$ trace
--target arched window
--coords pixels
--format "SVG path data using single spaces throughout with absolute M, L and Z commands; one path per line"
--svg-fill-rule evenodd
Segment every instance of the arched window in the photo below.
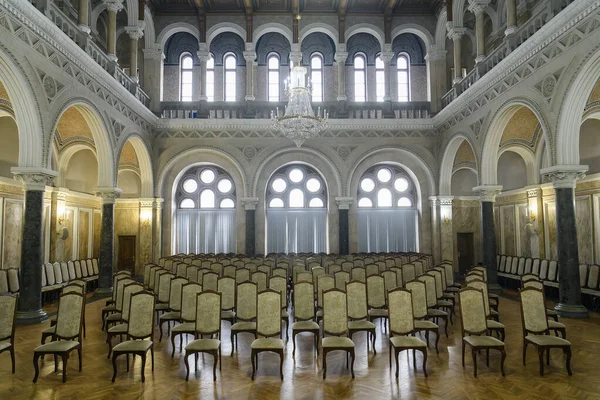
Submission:
M 359 252 L 405 252 L 418 251 L 418 212 L 416 206 L 418 200 L 416 186 L 406 171 L 397 166 L 381 164 L 371 167 L 363 175 L 359 181 L 357 193 L 358 205 L 358 246 Z
M 354 58 L 354 100 L 357 102 L 365 102 L 367 98 L 366 91 L 366 57 L 362 54 L 358 53 Z
M 313 53 L 310 58 L 311 72 L 312 96 L 312 102 L 323 102 L 323 56 L 319 53 Z
M 182 53 L 180 60 L 180 101 L 192 101 L 192 93 L 193 71 L 193 60 L 192 56 L 188 53 Z
M 267 252 L 287 253 L 310 252 L 325 252 L 327 247 L 327 192 L 325 182 L 319 173 L 309 166 L 298 164 L 283 167 L 276 171 L 269 180 L 266 191 L 267 237 Z
M 227 54 L 224 58 L 224 101 L 236 101 L 236 66 L 237 62 L 236 58 L 234 54 Z
M 410 85 L 409 56 L 405 53 L 401 53 L 397 59 L 397 72 L 398 94 L 398 101 L 402 102 L 406 102 L 410 101 Z
M 176 207 L 176 250 L 180 253 L 227 253 L 236 251 L 236 231 L 235 210 L 236 194 L 233 180 L 227 172 L 217 166 L 198 166 L 187 170 L 176 185 L 175 203 Z
M 212 102 L 214 101 L 215 78 L 214 63 L 214 59 L 211 53 L 206 65 L 206 91 L 207 101 Z
M 280 98 L 279 94 L 280 88 L 280 79 L 279 81 L 280 73 L 279 69 L 280 65 L 280 61 L 277 54 L 272 53 L 268 56 L 267 60 L 268 70 L 268 101 L 278 102 Z
M 385 91 L 385 80 L 384 63 L 382 59 L 380 54 L 376 58 L 375 67 L 376 65 L 376 101 L 380 102 L 384 101 Z

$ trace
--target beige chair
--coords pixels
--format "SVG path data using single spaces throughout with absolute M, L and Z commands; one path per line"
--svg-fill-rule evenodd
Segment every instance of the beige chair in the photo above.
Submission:
M 266 273 L 261 271 L 257 271 L 251 274 L 251 281 L 255 282 L 257 284 L 257 288 L 259 292 L 263 291 L 267 288 L 268 282 L 268 278 Z
M 378 275 L 380 271 L 379 272 L 379 268 L 378 264 L 369 264 L 365 266 L 365 270 L 366 276 L 367 278 L 371 276 Z
M 221 293 L 215 291 L 209 290 L 197 294 L 197 301 L 195 323 L 195 327 L 194 331 L 196 339 L 190 343 L 185 348 L 185 355 L 184 360 L 186 367 L 186 382 L 189 378 L 189 358 L 192 354 L 196 354 L 196 366 L 197 364 L 197 353 L 207 353 L 213 355 L 213 380 L 216 380 L 216 369 L 218 360 L 221 368 L 221 315 L 220 311 L 222 307 L 221 300 Z M 203 338 L 203 336 L 210 336 L 210 338 Z M 212 337 L 217 334 L 217 339 Z
M 218 292 L 222 293 L 221 302 L 221 320 L 229 321 L 231 325 L 235 322 L 235 318 L 236 314 L 235 312 L 236 300 L 236 283 L 234 278 L 228 276 L 224 276 L 219 279 L 217 284 Z
M 390 337 L 389 340 L 389 361 L 390 369 L 392 366 L 392 348 L 394 351 L 394 357 L 396 361 L 396 379 L 399 375 L 399 364 L 398 357 L 400 352 L 404 350 L 413 350 L 413 361 L 416 367 L 415 349 L 423 353 L 423 368 L 424 374 L 427 378 L 426 362 L 427 362 L 427 344 L 414 336 L 415 331 L 412 300 L 412 296 L 409 290 L 401 288 L 396 288 L 388 293 Z
M 246 268 L 237 268 L 235 278 L 238 285 L 243 282 L 251 280 L 250 279 L 250 272 L 251 271 Z
M 487 283 L 481 280 L 472 280 L 466 285 L 469 287 L 473 287 L 483 292 L 485 311 L 487 322 L 488 330 L 498 332 L 500 336 L 500 340 L 504 342 L 505 336 L 505 326 L 496 320 L 493 319 L 492 312 L 489 307 L 488 288 Z
M 429 344 L 429 333 L 432 332 L 436 335 L 436 339 L 435 343 L 436 353 L 439 353 L 438 345 L 440 336 L 439 330 L 439 326 L 433 322 L 426 319 L 428 316 L 428 311 L 426 299 L 426 292 L 425 283 L 417 280 L 414 280 L 406 283 L 406 289 L 411 292 L 412 297 L 414 324 L 414 328 L 416 332 L 424 331 L 426 336 L 426 343 Z M 446 325 L 446 337 L 448 337 L 447 324 Z
M 224 267 L 223 272 L 223 276 L 226 276 L 231 277 L 235 279 L 236 275 L 236 266 L 234 265 L 228 265 Z
M 232 356 L 235 348 L 237 346 L 237 335 L 244 332 L 251 333 L 256 337 L 257 296 L 258 292 L 256 283 L 249 281 L 240 283 L 237 287 L 236 322 L 230 327 L 230 336 L 232 351 Z M 236 342 L 234 347 L 234 336 Z
M 102 330 L 104 330 L 106 325 L 105 320 L 108 315 L 117 312 L 116 307 L 116 299 L 118 291 L 117 289 L 118 281 L 121 279 L 125 279 L 129 276 L 122 275 L 113 275 L 113 289 L 112 298 L 106 301 L 106 305 L 102 308 L 101 312 L 102 322 Z
M 202 286 L 204 291 L 209 291 L 207 290 L 216 291 L 218 290 L 218 282 L 219 276 L 217 273 L 210 270 L 206 270 L 203 275 L 202 280 Z
M 348 365 L 348 354 L 351 358 L 350 368 L 353 380 L 354 378 L 355 343 L 348 337 L 348 319 L 346 293 L 340 289 L 334 288 L 323 293 L 323 337 L 321 341 L 322 345 L 323 359 L 323 379 L 326 379 L 327 365 L 327 354 L 332 351 L 341 350 L 347 352 L 346 360 Z M 326 338 L 325 335 L 332 335 Z
M 122 318 L 122 323 L 114 326 L 108 329 L 107 334 L 108 353 L 107 358 L 110 358 L 111 353 L 112 349 L 112 338 L 116 336 L 121 336 L 127 334 L 129 315 L 129 308 L 131 301 L 131 296 L 135 293 L 143 291 L 144 287 L 137 282 L 133 282 L 128 284 L 124 286 L 123 301 Z
M 367 277 L 367 295 L 368 315 L 368 319 L 371 323 L 376 319 L 383 319 L 385 328 L 388 319 L 387 300 L 384 277 L 380 275 L 372 275 Z
M 280 357 L 280 376 L 283 381 L 284 344 L 282 340 L 281 317 L 281 293 L 272 289 L 266 289 L 258 294 L 256 332 L 261 337 L 254 340 L 251 345 L 251 357 L 253 369 L 252 372 L 252 380 L 254 380 L 258 363 L 258 354 L 266 351 L 278 353 Z
M 272 276 L 277 276 L 284 277 L 287 281 L 287 269 L 283 268 L 276 268 L 272 269 Z
M 151 353 L 152 365 L 152 371 L 154 371 L 154 350 L 153 346 L 155 301 L 154 295 L 146 291 L 142 291 L 131 295 L 130 299 L 129 316 L 127 335 L 127 340 L 120 343 L 113 347 L 112 352 L 113 375 L 112 382 L 114 382 L 117 374 L 117 365 L 116 361 L 118 356 L 125 354 L 127 359 L 127 371 L 129 371 L 129 354 L 139 355 L 142 361 L 141 370 L 141 381 L 145 383 L 145 370 L 146 356 L 149 349 Z
M 522 286 L 523 288 L 528 287 L 534 287 L 544 291 L 544 285 L 542 281 L 534 274 L 535 278 L 525 279 L 521 281 Z M 558 323 L 558 312 L 555 310 L 546 308 L 546 312 L 547 316 L 553 318 L 554 322 Z M 558 326 L 549 322 L 550 325 Z
M 334 274 L 335 283 L 335 287 L 340 290 L 345 291 L 346 283 L 350 282 L 350 273 L 344 270 L 340 271 L 339 271 Z
M 351 271 L 351 280 L 354 281 L 359 281 L 365 283 L 366 283 L 366 269 L 363 267 L 354 267 Z
M 168 312 L 163 313 L 159 318 L 158 324 L 160 333 L 159 342 L 162 340 L 163 332 L 162 327 L 163 323 L 167 322 L 167 335 L 170 335 L 170 322 L 181 321 L 181 309 L 182 287 L 185 284 L 189 282 L 187 278 L 181 277 L 177 277 L 171 280 L 171 286 L 169 296 L 169 307 Z
M 269 278 L 269 288 L 281 293 L 281 320 L 286 322 L 286 339 L 289 338 L 289 314 L 287 310 L 288 299 L 287 296 L 287 281 L 282 277 L 277 276 Z
M 16 320 L 18 297 L 12 294 L 2 293 L 0 296 L 0 354 L 6 351 L 10 351 L 12 366 L 12 373 L 15 374 L 15 365 L 14 342 Z
M 387 270 L 383 272 L 382 271 L 381 275 L 384 279 L 384 283 L 385 293 L 386 294 L 391 290 L 397 288 L 395 287 L 399 287 L 398 283 L 398 279 L 396 270 Z
M 159 312 L 167 312 L 169 309 L 170 292 L 171 284 L 171 280 L 175 278 L 175 275 L 167 272 L 160 275 L 158 282 L 158 296 L 157 296 L 155 309 L 156 315 L 156 321 L 159 321 Z
M 566 359 L 566 368 L 570 377 L 572 373 L 570 366 L 571 354 L 571 343 L 565 339 L 549 335 L 550 328 L 548 324 L 548 318 L 546 313 L 544 292 L 536 288 L 529 287 L 520 290 L 523 331 L 523 365 L 526 365 L 526 351 L 529 344 L 534 345 L 538 350 L 540 370 L 540 375 L 544 376 L 544 365 L 543 358 L 544 352 L 547 352 L 547 363 L 549 366 L 550 360 L 550 349 L 555 348 L 562 349 Z
M 293 292 L 294 298 L 294 322 L 292 325 L 293 355 L 295 355 L 296 345 L 295 338 L 298 333 L 307 332 L 314 334 L 315 346 L 316 352 L 318 356 L 318 345 L 320 333 L 320 327 L 314 320 L 316 316 L 313 282 L 300 281 L 295 283 Z
M 377 330 L 374 324 L 368 320 L 369 314 L 367 303 L 367 284 L 359 281 L 351 281 L 346 284 L 346 290 L 348 305 L 348 335 L 351 340 L 356 332 L 367 332 L 367 351 L 369 351 L 369 338 L 373 346 L 373 353 L 377 354 L 377 350 L 375 348 L 375 342 L 377 334 Z
M 335 279 L 328 275 L 321 275 L 316 283 L 317 305 L 316 320 L 317 324 L 322 318 L 323 310 L 322 312 L 323 302 L 323 298 L 322 296 L 323 292 L 332 288 L 335 287 Z
M 190 282 L 182 285 L 181 298 L 181 323 L 177 325 L 172 329 L 171 334 L 172 352 L 171 356 L 174 357 L 175 349 L 175 340 L 176 336 L 187 334 L 194 335 L 195 331 L 196 306 L 197 294 L 202 292 L 202 286 L 195 282 Z M 180 338 L 180 348 L 183 348 L 182 338 Z
M 449 323 L 449 317 L 448 313 L 444 311 L 437 308 L 437 299 L 435 287 L 435 279 L 433 276 L 425 274 L 416 279 L 424 283 L 425 283 L 427 308 L 428 307 L 427 319 L 432 319 L 435 323 L 439 325 L 439 319 L 443 319 L 445 321 L 446 329 L 447 334 L 447 327 Z
M 437 299 L 436 304 L 434 308 L 441 309 L 449 314 L 450 320 L 453 324 L 454 304 L 454 300 L 446 300 L 444 297 L 444 294 L 442 286 L 443 284 L 443 280 L 440 271 L 434 270 L 430 270 L 424 275 L 429 276 L 433 276 L 434 278 L 436 298 Z M 452 294 L 452 299 L 455 297 Z
M 86 284 L 84 280 L 76 279 L 78 280 L 71 281 L 68 285 L 63 287 L 64 288 L 60 292 L 64 294 L 73 292 L 82 294 L 84 297 L 84 303 L 85 303 Z M 57 317 L 55 316 L 49 319 L 50 323 L 50 327 L 43 330 L 42 333 L 41 344 L 45 343 L 47 337 L 54 337 L 56 326 Z M 84 304 L 82 321 L 84 336 L 85 338 L 85 304 Z
M 317 282 L 319 277 L 327 274 L 325 268 L 318 266 L 315 267 L 310 270 L 313 276 L 312 282 Z
M 39 367 L 38 362 L 39 358 L 52 353 L 55 357 L 55 372 L 57 372 L 58 364 L 56 361 L 56 356 L 61 356 L 63 363 L 63 382 L 66 382 L 67 376 L 67 361 L 72 350 L 77 350 L 79 361 L 79 371 L 82 371 L 82 326 L 83 308 L 85 303 L 83 294 L 79 293 L 71 292 L 61 294 L 58 307 L 56 329 L 54 336 L 55 340 L 49 343 L 39 346 L 34 349 L 33 361 L 35 373 L 32 383 L 36 383 L 39 375 Z
M 499 351 L 502 355 L 501 364 L 501 372 L 504 377 L 504 362 L 506 358 L 505 346 L 503 342 L 493 337 L 486 335 L 488 329 L 484 303 L 484 295 L 481 291 L 472 287 L 467 287 L 458 292 L 461 311 L 462 351 L 462 364 L 464 369 L 465 363 L 465 349 L 468 344 L 472 349 L 472 355 L 474 367 L 474 376 L 477 377 L 477 354 L 482 350 L 486 350 L 486 365 L 489 366 L 489 350 L 492 349 Z

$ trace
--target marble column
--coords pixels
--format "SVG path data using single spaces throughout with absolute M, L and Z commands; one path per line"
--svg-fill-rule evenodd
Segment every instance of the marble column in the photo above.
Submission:
M 91 32 L 89 25 L 89 0 L 78 0 L 78 26 L 81 31 L 87 34 Z
M 475 15 L 476 19 L 475 32 L 476 30 L 476 57 L 475 62 L 479 63 L 485 60 L 485 41 L 484 24 L 485 8 L 489 5 L 489 0 L 471 0 L 468 9 Z
M 144 59 L 144 71 L 143 88 L 149 97 L 150 99 L 150 110 L 155 113 L 161 113 L 162 87 L 164 72 L 164 61 L 165 57 L 161 49 L 143 49 Z
M 335 200 L 338 206 L 339 220 L 339 254 L 346 255 L 350 253 L 349 238 L 349 209 L 354 199 L 351 197 L 336 197 Z
M 207 43 L 199 43 L 199 50 L 197 54 L 199 60 L 200 74 L 200 90 L 199 101 L 208 101 L 207 92 L 207 80 L 206 76 L 207 72 L 207 62 L 209 61 L 210 57 L 209 47 L 208 47 Z
M 432 254 L 435 264 L 440 263 L 442 260 L 441 256 L 440 241 L 440 223 L 438 205 L 439 207 L 439 199 L 435 196 L 430 196 L 429 201 L 431 217 L 432 246 Z
M 439 196 L 437 197 L 440 207 L 440 239 L 441 259 L 451 261 L 455 264 L 454 255 L 454 241 L 452 219 L 452 204 L 454 197 L 452 196 Z
M 99 281 L 96 293 L 101 294 L 112 293 L 112 278 L 114 271 L 113 261 L 114 259 L 114 208 L 115 200 L 120 197 L 121 190 L 117 188 L 99 188 L 96 194 L 102 198 L 102 215 L 100 241 L 99 268 Z
M 108 16 L 107 19 L 107 54 L 110 60 L 117 64 L 118 59 L 116 55 L 116 35 L 117 25 L 116 27 L 117 13 L 124 8 L 123 7 L 122 0 L 103 0 L 106 7 Z
M 428 49 L 425 59 L 427 68 L 427 75 L 429 91 L 428 96 L 431 106 L 431 112 L 435 114 L 442 109 L 441 100 L 446 92 L 446 78 L 447 74 L 446 63 L 447 50 L 438 50 L 432 47 L 433 48 Z
M 158 264 L 158 259 L 162 257 L 162 213 L 164 202 L 164 198 L 155 198 L 153 206 L 153 261 Z
M 588 167 L 579 165 L 560 165 L 540 170 L 541 174 L 552 181 L 555 192 L 556 211 L 558 268 L 559 278 L 559 303 L 555 308 L 562 317 L 588 318 L 588 311 L 583 305 L 581 299 L 577 229 L 576 222 L 574 192 L 576 181 L 584 177 Z
M 245 101 L 254 101 L 255 99 L 254 86 L 255 88 L 254 79 L 254 70 L 253 65 L 258 53 L 256 53 L 250 46 L 250 50 L 243 51 L 243 55 L 246 62 L 246 88 Z M 246 43 L 247 50 L 249 47 L 248 45 L 252 45 L 252 43 Z
M 338 92 L 337 101 L 347 101 L 346 88 L 346 68 L 345 63 L 348 57 L 348 53 L 345 51 L 336 51 L 334 58 L 337 65 L 338 71 Z
M 143 28 L 140 26 L 129 26 L 124 29 L 130 38 L 130 76 L 135 82 L 139 82 L 138 67 L 138 45 L 139 39 L 143 38 Z M 143 20 L 139 22 L 143 24 Z
M 385 88 L 383 100 L 386 101 L 392 101 L 391 92 L 391 62 L 393 59 L 395 53 L 391 51 L 391 44 L 386 44 L 385 47 L 389 46 L 389 51 L 385 51 L 380 54 L 381 59 L 384 65 L 384 76 Z
M 506 24 L 507 28 L 505 31 L 505 36 L 508 36 L 516 32 L 518 28 L 517 21 L 517 9 L 516 0 L 506 0 L 507 22 Z
M 19 295 L 17 319 L 17 324 L 30 324 L 42 322 L 48 318 L 41 306 L 41 299 L 42 267 L 43 255 L 42 251 L 43 243 L 43 213 L 44 193 L 47 185 L 50 186 L 57 175 L 55 171 L 40 168 L 22 167 L 15 167 L 11 169 L 16 180 L 22 183 L 25 192 L 24 197 L 23 225 L 21 248 L 20 282 L 21 286 Z
M 483 263 L 487 270 L 487 275 L 490 291 L 498 292 L 502 290 L 498 284 L 496 254 L 496 239 L 494 221 L 494 204 L 496 196 L 501 192 L 503 186 L 491 185 L 481 185 L 473 188 L 473 192 L 479 196 L 481 205 L 481 220 L 482 226 L 481 230 L 482 238 L 482 251 Z
M 452 27 L 448 33 L 448 37 L 453 40 L 454 58 L 454 77 L 453 82 L 454 84 L 459 83 L 463 79 L 462 74 L 461 46 L 461 37 L 466 33 L 466 28 L 462 27 Z
M 255 234 L 256 230 L 255 217 L 255 213 L 256 207 L 259 201 L 259 198 L 242 198 L 241 201 L 244 206 L 246 214 L 245 233 L 245 254 L 252 256 L 256 255 L 256 239 Z

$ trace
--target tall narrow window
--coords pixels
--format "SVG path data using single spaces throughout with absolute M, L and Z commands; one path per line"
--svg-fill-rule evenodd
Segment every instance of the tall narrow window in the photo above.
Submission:
M 375 79 L 376 89 L 377 101 L 383 101 L 385 94 L 385 71 L 383 65 L 383 61 L 380 54 L 375 60 Z
M 354 96 L 356 102 L 366 102 L 366 60 L 364 55 L 359 54 L 354 57 L 354 87 L 355 91 Z
M 280 88 L 279 79 L 280 74 L 279 69 L 279 57 L 275 54 L 269 55 L 267 60 L 268 68 L 268 100 L 276 102 L 279 101 L 279 92 Z
M 225 73 L 224 96 L 225 101 L 236 101 L 236 58 L 234 54 L 229 54 L 224 57 L 224 69 Z
M 312 101 L 317 102 L 323 102 L 323 59 L 320 53 L 316 53 L 311 56 L 310 62 L 311 66 L 311 73 L 312 95 Z
M 192 56 L 188 53 L 184 53 L 181 57 L 180 62 L 180 80 L 181 84 L 180 89 L 180 101 L 192 101 L 193 60 Z
M 398 92 L 398 101 L 402 102 L 406 102 L 410 101 L 409 70 L 409 60 L 408 55 L 403 53 L 398 56 L 397 61 L 397 70 Z
M 214 59 L 211 53 L 211 55 L 207 62 L 206 69 L 206 91 L 207 101 L 211 102 L 214 101 Z

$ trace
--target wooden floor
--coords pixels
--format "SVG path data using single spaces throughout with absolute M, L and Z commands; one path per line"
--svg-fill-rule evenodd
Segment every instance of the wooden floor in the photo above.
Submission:
M 292 343 L 287 343 L 283 382 L 278 377 L 278 355 L 267 353 L 259 356 L 259 368 L 255 382 L 251 381 L 250 335 L 242 334 L 239 339 L 240 350 L 232 358 L 229 340 L 229 324 L 224 321 L 223 367 L 214 383 L 212 379 L 212 357 L 200 357 L 197 371 L 191 373 L 190 381 L 186 383 L 183 356 L 178 347 L 173 360 L 170 356 L 171 348 L 169 339 L 156 344 L 156 366 L 153 374 L 148 361 L 145 384 L 140 383 L 140 358 L 127 374 L 124 357 L 118 362 L 119 372 L 115 384 L 111 383 L 112 366 L 106 355 L 105 335 L 100 329 L 100 311 L 104 301 L 87 304 L 88 331 L 83 346 L 83 371 L 78 373 L 76 353 L 69 361 L 68 382 L 61 383 L 61 374 L 53 373 L 53 363 L 49 356 L 42 366 L 38 384 L 32 384 L 33 372 L 32 358 L 34 347 L 39 343 L 41 330 L 48 324 L 17 327 L 17 373 L 10 374 L 10 358 L 7 352 L 0 355 L 0 399 L 103 399 L 107 398 L 134 399 L 216 398 L 221 399 L 326 399 L 354 398 L 359 399 L 418 398 L 555 399 L 579 398 L 600 399 L 600 317 L 597 313 L 587 320 L 561 320 L 567 325 L 568 339 L 573 342 L 572 377 L 567 375 L 560 350 L 554 351 L 545 377 L 539 377 L 536 351 L 530 346 L 527 367 L 521 364 L 522 343 L 519 305 L 514 299 L 502 298 L 500 304 L 501 321 L 507 326 L 507 346 L 506 377 L 500 376 L 499 355 L 491 353 L 490 368 L 485 367 L 485 358 L 480 358 L 478 378 L 474 378 L 472 364 L 468 355 L 466 369 L 461 367 L 460 327 L 459 318 L 451 329 L 450 339 L 441 338 L 439 356 L 430 348 L 428 360 L 429 377 L 425 378 L 421 369 L 421 356 L 417 355 L 417 371 L 412 368 L 412 353 L 408 360 L 406 352 L 400 354 L 400 377 L 396 380 L 388 365 L 387 335 L 382 334 L 378 321 L 377 354 L 367 353 L 364 333 L 356 334 L 357 354 L 355 367 L 356 379 L 352 381 L 342 353 L 330 353 L 327 379 L 323 381 L 321 373 L 321 360 L 314 356 L 311 335 L 297 336 L 296 360 L 291 357 Z

